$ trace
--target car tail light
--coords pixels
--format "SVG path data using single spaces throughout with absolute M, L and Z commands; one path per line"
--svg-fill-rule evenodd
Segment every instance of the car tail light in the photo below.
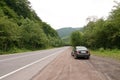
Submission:
M 81 51 L 77 52 L 80 53 L 81 53 Z
M 86 53 L 90 54 L 89 50 L 88 52 L 87 50 Z

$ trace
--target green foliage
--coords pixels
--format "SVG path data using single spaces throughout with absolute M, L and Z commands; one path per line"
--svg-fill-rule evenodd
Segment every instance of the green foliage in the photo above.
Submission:
M 120 38 L 120 22 L 117 22 L 120 20 L 118 20 L 120 17 L 120 15 L 117 15 L 120 13 L 118 13 L 120 10 L 120 8 L 117 8 L 114 10 L 113 11 L 107 20 L 101 19 L 96 20 L 98 21 L 92 21 L 87 24 L 84 28 L 84 36 L 83 34 L 84 39 L 84 43 L 86 46 L 96 49 L 94 48 L 99 48 L 103 47 L 104 49 L 108 48 L 112 49 L 110 48 L 120 48 L 120 42 L 119 44 Z
M 4 6 L 3 9 L 4 14 L 7 16 L 9 17 L 7 18 L 14 18 L 14 20 L 17 16 L 18 17 L 16 13 L 11 9 L 7 6 Z
M 62 46 L 63 44 L 62 40 L 60 39 L 56 31 L 52 28 L 51 27 L 51 26 L 44 22 L 43 21 L 42 26 L 43 30 L 47 37 L 48 37 L 49 41 L 48 40 L 49 45 L 51 45 L 55 47 Z
M 65 46 L 70 46 L 71 45 L 70 40 L 70 36 L 65 36 L 67 37 L 63 37 L 62 40 Z
M 120 32 L 119 27 L 117 27 L 110 22 L 109 23 L 106 19 L 106 21 L 102 21 L 102 22 L 98 20 L 99 21 L 94 22 L 94 28 L 92 28 L 92 30 L 88 29 L 92 27 L 87 25 L 87 29 L 86 27 L 84 34 L 84 38 L 86 42 L 87 46 L 95 48 L 100 48 L 101 47 L 106 48 L 110 48 L 119 47 L 119 42 L 118 44 L 119 37 L 120 39 L 119 32 Z
M 9 7 L 15 11 L 18 15 L 19 16 L 23 16 L 24 18 L 28 18 L 33 20 L 37 20 L 41 21 L 32 8 L 31 9 L 30 2 L 27 0 L 5 0 L 6 3 L 8 7 Z
M 18 25 L 13 22 L 10 20 L 6 18 L 0 18 L 0 49 L 5 50 L 5 51 L 9 49 L 9 48 L 18 44 L 18 40 L 20 36 L 18 35 L 20 34 L 19 31 L 20 31 Z
M 99 48 L 100 53 L 101 52 L 104 52 L 104 48 Z
M 51 26 L 44 22 L 42 23 L 42 27 L 47 36 L 51 36 L 58 37 L 58 35 L 56 31 L 52 28 L 51 27 Z
M 81 32 L 77 31 L 76 31 L 72 33 L 71 36 L 71 42 L 72 46 L 78 46 L 82 45 L 82 36 Z
M 35 10 L 31 9 L 30 2 L 27 0 L 1 0 L 0 3 L 0 54 L 3 54 L 7 52 L 18 52 L 23 49 L 28 49 L 32 50 L 41 49 L 49 47 L 61 46 L 62 44 L 62 42 L 57 33 L 54 29 L 50 28 L 52 27 L 46 23 L 41 21 L 41 20 L 34 11 Z
M 118 60 L 120 61 L 120 50 L 116 49 L 111 49 L 113 50 L 110 49 L 104 50 L 103 47 L 101 51 L 101 49 L 97 50 L 91 50 L 91 52 L 92 54 L 97 56 L 106 57 Z
M 0 7 L 0 18 L 4 16 L 4 13 L 2 9 Z
M 22 34 L 22 39 L 25 45 L 25 43 L 28 43 L 28 45 L 26 45 L 32 48 L 46 47 L 48 45 L 44 43 L 47 43 L 48 40 L 46 36 L 41 28 L 41 26 L 39 24 L 32 21 L 27 18 L 28 19 L 24 19 L 22 25 L 21 24 L 22 32 L 23 33 L 25 34 Z
M 120 49 L 120 41 L 119 43 L 120 39 L 120 3 L 117 3 L 117 6 L 112 11 L 108 18 L 108 19 L 105 20 L 101 18 L 102 19 L 97 19 L 94 21 L 87 22 L 89 23 L 84 27 L 83 32 L 83 36 L 82 34 L 81 40 L 76 40 L 79 38 L 77 37 L 78 35 L 74 33 L 71 35 L 71 41 L 74 46 L 76 45 L 80 45 L 80 44 L 84 45 L 93 49 L 97 49 L 101 48 L 106 49 L 111 49 L 116 48 Z

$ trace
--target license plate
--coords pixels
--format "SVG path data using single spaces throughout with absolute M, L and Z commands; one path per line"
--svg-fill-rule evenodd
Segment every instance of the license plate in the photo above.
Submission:
M 81 51 L 81 53 L 86 53 L 86 51 Z

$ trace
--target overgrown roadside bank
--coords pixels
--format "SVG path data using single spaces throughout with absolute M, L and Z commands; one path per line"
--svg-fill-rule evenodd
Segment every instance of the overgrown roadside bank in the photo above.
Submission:
M 118 49 L 107 49 L 105 50 L 101 48 L 102 49 L 95 50 L 91 50 L 91 54 L 98 56 L 110 58 L 120 61 L 120 50 Z

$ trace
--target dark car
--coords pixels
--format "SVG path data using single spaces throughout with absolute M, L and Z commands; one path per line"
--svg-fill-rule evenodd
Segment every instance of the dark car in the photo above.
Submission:
M 71 53 L 72 56 L 76 59 L 82 57 L 83 57 L 87 59 L 91 58 L 90 57 L 90 53 L 88 49 L 86 47 L 82 46 L 77 46 L 75 47 L 74 47 L 72 52 Z

